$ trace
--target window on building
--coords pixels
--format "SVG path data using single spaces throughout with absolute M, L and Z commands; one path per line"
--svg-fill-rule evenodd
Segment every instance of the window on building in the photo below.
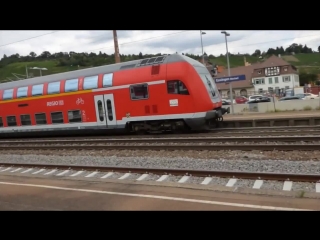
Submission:
M 13 99 L 13 89 L 6 89 L 8 90 L 4 90 L 3 95 L 3 100 L 6 100 Z
M 17 116 L 7 116 L 7 124 L 10 128 L 12 126 L 17 126 L 16 117 Z
M 82 122 L 81 111 L 79 110 L 72 110 L 68 111 L 68 119 L 69 123 L 71 123 Z
M 51 120 L 53 124 L 56 124 L 63 123 L 63 113 L 61 112 L 52 112 L 51 115 Z
M 21 125 L 25 126 L 26 125 L 31 125 L 31 120 L 30 115 L 20 115 L 20 117 Z
M 255 84 L 257 85 L 261 84 L 265 84 L 265 79 L 263 78 L 259 79 L 255 79 Z
M 179 80 L 169 80 L 171 81 L 167 81 L 167 92 L 170 94 L 174 94 L 189 95 L 189 94 L 188 90 L 183 82 Z
M 0 119 L 0 127 L 3 127 L 3 121 L 1 116 Z
M 266 68 L 265 71 L 265 75 L 268 76 L 272 76 L 279 75 L 280 71 L 280 68 L 278 67 L 268 67 L 270 68 Z
M 113 73 L 108 73 L 110 74 L 104 74 L 103 79 L 103 87 L 112 87 L 113 85 Z
M 78 91 L 78 79 L 69 79 L 71 80 L 66 80 L 65 85 L 65 92 L 71 92 Z
M 98 88 L 98 76 L 91 76 L 89 77 L 85 77 L 83 83 L 83 89 L 86 90 L 90 89 L 94 89 Z
M 273 87 L 268 87 L 268 91 L 271 95 L 272 93 L 273 95 L 274 91 Z
M 284 82 L 290 82 L 290 76 L 284 76 L 282 77 L 283 81 Z
M 130 89 L 131 99 L 134 100 L 148 99 L 149 98 L 148 89 L 148 85 L 146 84 L 137 84 L 139 85 L 134 85 L 130 86 Z
M 55 94 L 60 93 L 60 82 L 52 82 L 48 84 L 48 94 Z
M 279 83 L 278 77 L 275 77 L 275 83 Z
M 261 88 L 259 88 L 258 91 L 259 94 L 262 94 L 263 93 L 263 89 Z
M 43 124 L 47 124 L 46 114 L 44 113 L 36 113 L 35 116 L 36 124 L 39 125 Z
M 269 84 L 270 84 L 274 83 L 272 82 L 272 78 L 269 78 Z
M 43 90 L 44 84 L 38 84 L 40 85 L 36 85 L 32 86 L 32 96 L 39 96 L 43 95 Z
M 19 89 L 18 87 L 17 94 L 17 98 L 20 98 L 27 97 L 28 91 L 28 87 L 20 87 Z

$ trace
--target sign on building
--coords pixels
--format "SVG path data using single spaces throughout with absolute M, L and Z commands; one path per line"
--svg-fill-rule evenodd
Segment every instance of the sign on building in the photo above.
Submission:
M 246 80 L 246 76 L 244 75 L 234 75 L 236 76 L 225 77 L 219 78 L 215 78 L 215 82 L 217 83 L 228 82 L 241 81 Z

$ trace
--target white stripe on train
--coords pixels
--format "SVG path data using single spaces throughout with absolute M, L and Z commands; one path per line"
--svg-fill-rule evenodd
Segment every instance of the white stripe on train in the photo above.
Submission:
M 102 125 L 97 122 L 83 122 L 79 123 L 72 123 L 40 125 L 25 126 L 11 127 L 0 128 L 0 133 L 7 132 L 20 132 L 36 130 L 52 130 L 60 128 L 76 128 L 81 129 L 88 128 L 93 127 L 91 128 L 101 127 Z M 123 117 L 122 120 L 117 120 L 117 123 L 113 125 L 108 125 L 109 130 L 110 129 L 115 129 L 120 127 L 124 127 L 125 124 L 130 121 L 156 120 L 163 119 L 191 119 L 202 118 L 206 116 L 206 112 L 200 112 L 196 113 L 180 114 L 156 115 L 146 116 L 132 117 L 126 118 L 128 117 Z
M 165 82 L 165 80 L 156 80 L 158 81 L 146 82 L 139 82 L 127 85 L 116 86 L 112 87 L 104 88 L 94 89 L 91 91 L 96 92 L 111 90 L 123 89 L 128 88 L 133 85 L 144 84 L 153 85 L 164 84 Z

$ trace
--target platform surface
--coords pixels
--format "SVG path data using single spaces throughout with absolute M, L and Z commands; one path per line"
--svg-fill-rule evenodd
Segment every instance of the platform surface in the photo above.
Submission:
M 266 119 L 285 118 L 301 118 L 316 117 L 320 117 L 320 111 L 290 111 L 286 112 L 282 112 L 266 113 L 255 113 L 235 114 L 229 114 L 223 115 L 223 117 L 225 121 L 230 120 L 238 120 L 242 119 L 244 120 L 249 119 L 247 120 L 260 119 Z

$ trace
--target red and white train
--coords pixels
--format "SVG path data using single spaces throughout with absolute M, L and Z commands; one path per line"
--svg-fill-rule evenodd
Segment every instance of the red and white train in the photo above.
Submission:
M 206 127 L 208 122 L 218 120 L 227 110 L 222 107 L 221 98 L 215 83 L 208 69 L 199 62 L 183 55 L 174 54 L 127 62 L 39 77 L 0 84 L 0 136 L 6 136 L 12 134 L 35 135 L 51 135 L 62 131 L 66 133 L 86 131 L 88 132 L 117 129 L 133 132 L 140 132 L 165 131 L 179 129 L 202 129 Z

